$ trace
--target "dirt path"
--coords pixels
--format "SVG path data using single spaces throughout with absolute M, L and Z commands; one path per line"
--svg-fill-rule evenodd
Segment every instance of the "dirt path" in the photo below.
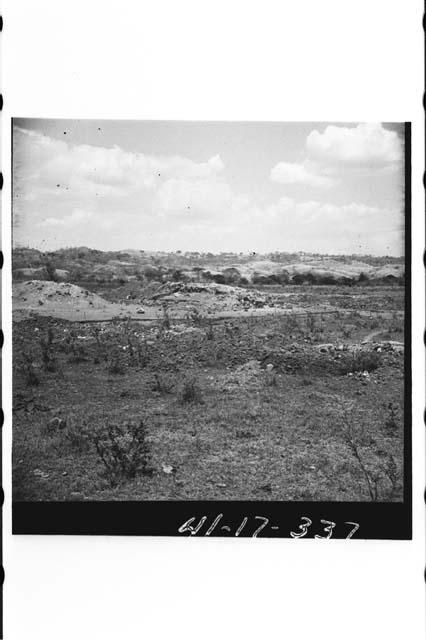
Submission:
M 363 345 L 365 343 L 371 342 L 375 337 L 388 333 L 390 333 L 386 330 L 380 329 L 373 331 L 365 336 L 365 337 L 362 341 Z
M 13 319 L 17 322 L 37 315 L 57 318 L 76 323 L 90 323 L 122 321 L 129 319 L 140 322 L 154 322 L 162 317 L 162 307 L 145 308 L 145 313 L 141 314 L 136 311 L 141 306 L 132 305 L 120 306 L 113 315 L 110 308 L 102 309 L 80 310 L 56 307 L 48 305 L 44 308 L 13 308 Z M 219 321 L 241 318 L 255 318 L 292 315 L 303 317 L 309 314 L 317 316 L 338 314 L 347 315 L 353 313 L 353 309 L 344 309 L 325 307 L 320 309 L 317 305 L 313 307 L 294 307 L 290 309 L 273 308 L 269 307 L 257 309 L 206 313 L 207 318 L 213 321 Z M 381 317 L 390 318 L 396 312 L 403 318 L 403 311 L 397 310 L 364 310 L 358 311 L 361 317 Z M 187 322 L 187 311 L 174 312 L 169 310 L 170 321 Z M 385 331 L 380 329 L 368 334 L 364 340 L 366 342 Z

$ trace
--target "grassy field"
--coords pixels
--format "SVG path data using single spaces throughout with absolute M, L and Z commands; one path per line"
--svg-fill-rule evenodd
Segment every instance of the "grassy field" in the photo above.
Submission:
M 333 298 L 336 313 L 256 317 L 245 314 L 225 321 L 194 314 L 183 321 L 171 321 L 167 314 L 153 322 L 118 321 L 79 324 L 37 315 L 14 323 L 14 399 L 13 488 L 15 500 L 105 500 L 190 499 L 399 501 L 403 491 L 403 349 L 391 342 L 403 340 L 402 310 L 403 290 L 399 287 L 351 290 L 300 286 L 297 305 L 315 305 L 319 296 Z

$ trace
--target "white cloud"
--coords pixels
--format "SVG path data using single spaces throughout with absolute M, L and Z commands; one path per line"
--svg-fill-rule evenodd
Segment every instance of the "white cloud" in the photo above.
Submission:
M 348 204 L 340 205 L 319 202 L 314 200 L 299 202 L 285 196 L 266 209 L 264 223 L 271 238 L 279 238 L 286 243 L 287 249 L 293 251 L 303 250 L 322 253 L 371 253 L 380 254 L 393 253 L 397 255 L 403 255 L 403 217 L 400 210 L 383 208 L 353 202 Z
M 219 155 L 215 155 L 206 162 L 195 162 L 182 156 L 152 156 L 141 153 L 127 152 L 117 146 L 109 148 L 86 145 L 72 145 L 29 130 L 15 127 L 14 134 L 14 164 L 17 172 L 28 181 L 32 182 L 37 191 L 48 189 L 54 191 L 59 187 L 85 190 L 85 194 L 94 193 L 105 195 L 123 195 L 132 190 L 142 189 L 149 191 L 165 180 L 173 178 L 182 178 L 206 180 L 218 175 L 224 170 L 224 164 Z
M 38 227 L 61 227 L 69 229 L 82 225 L 89 221 L 93 218 L 93 213 L 89 211 L 85 211 L 80 209 L 75 209 L 72 213 L 61 218 L 49 217 L 44 219 L 38 223 Z
M 195 180 L 172 178 L 163 183 L 159 188 L 156 194 L 153 206 L 155 211 L 165 215 L 170 214 L 188 217 L 197 216 L 211 216 L 215 218 L 223 213 L 231 204 L 233 197 L 232 191 L 228 184 L 222 180 L 213 179 L 207 180 Z
M 271 180 L 279 183 L 289 185 L 298 184 L 308 186 L 323 188 L 329 188 L 334 184 L 334 180 L 326 176 L 322 176 L 311 171 L 303 164 L 284 162 L 279 162 L 272 168 L 270 176 Z
M 201 163 L 182 156 L 157 156 L 128 152 L 118 147 L 106 148 L 87 145 L 74 145 L 19 128 L 14 132 L 14 200 L 15 240 L 34 246 L 46 247 L 83 244 L 104 249 L 142 248 L 163 250 L 192 249 L 212 251 L 233 250 L 243 251 L 304 250 L 323 252 L 387 252 L 390 244 L 394 253 L 400 253 L 402 213 L 398 211 L 356 203 L 340 205 L 308 199 L 301 203 L 286 196 L 271 205 L 262 193 L 237 193 L 227 179 L 221 155 L 214 155 Z M 284 193 L 294 184 L 323 189 L 329 187 L 342 176 L 330 170 L 334 165 L 316 150 L 315 160 L 308 154 L 302 164 L 280 162 L 272 169 L 270 179 L 287 186 Z
M 332 171 L 339 169 L 343 171 L 350 169 L 364 169 L 368 170 L 396 168 L 402 160 L 402 144 L 397 132 L 386 129 L 379 123 L 361 123 L 354 127 L 328 125 L 322 134 L 316 129 L 308 135 L 306 142 L 306 149 L 309 160 Z

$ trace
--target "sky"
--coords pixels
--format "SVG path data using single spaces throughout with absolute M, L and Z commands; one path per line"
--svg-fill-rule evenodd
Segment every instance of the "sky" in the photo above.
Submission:
M 362 123 L 270 123 L 13 119 L 13 246 L 27 246 L 47 251 L 63 247 L 82 246 L 104 250 L 142 249 L 148 251 L 252 252 L 293 251 L 340 254 L 403 255 L 404 233 L 404 126 L 400 124 Z

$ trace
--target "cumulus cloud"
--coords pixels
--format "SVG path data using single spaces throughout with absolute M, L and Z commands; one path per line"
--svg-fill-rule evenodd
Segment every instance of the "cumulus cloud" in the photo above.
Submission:
M 322 133 L 315 129 L 308 134 L 305 144 L 303 161 L 299 163 L 279 162 L 271 170 L 270 177 L 272 181 L 287 185 L 301 185 L 314 188 L 329 188 L 336 185 L 344 180 L 346 176 L 356 175 L 375 176 L 400 169 L 403 157 L 402 141 L 396 132 L 387 129 L 380 123 L 362 123 L 352 127 L 328 125 Z
M 159 156 L 126 151 L 117 146 L 108 148 L 81 144 L 73 144 L 16 126 L 14 132 L 14 217 L 17 235 L 36 236 L 35 229 L 39 229 L 47 237 L 50 230 L 55 233 L 78 227 L 87 229 L 89 225 L 100 232 L 115 226 L 112 221 L 126 220 L 127 228 L 136 228 L 136 224 L 152 227 L 161 223 L 160 218 L 185 216 L 187 219 L 223 215 L 225 210 L 232 207 L 233 192 L 222 176 L 225 166 L 219 154 L 198 162 L 180 155 Z
M 328 188 L 334 184 L 334 180 L 329 177 L 320 175 L 313 172 L 306 166 L 303 164 L 284 162 L 279 162 L 272 168 L 270 176 L 271 180 L 279 183 L 288 185 L 297 184 L 315 187 Z
M 361 123 L 354 127 L 328 125 L 322 134 L 317 130 L 313 130 L 308 136 L 306 142 L 307 157 L 313 162 L 332 171 L 339 169 L 345 170 L 352 169 L 384 169 L 395 168 L 402 162 L 402 143 L 397 133 L 383 127 L 381 123 Z
M 126 151 L 117 146 L 111 148 L 72 144 L 17 127 L 14 133 L 14 240 L 34 246 L 52 247 L 83 244 L 103 249 L 145 248 L 154 250 L 247 251 L 302 250 L 324 252 L 347 252 L 402 253 L 401 211 L 354 203 L 339 205 L 332 202 L 330 187 L 343 178 L 333 167 L 337 166 L 337 147 L 342 154 L 343 143 L 333 144 L 334 151 L 320 152 L 320 147 L 328 148 L 324 140 L 336 139 L 325 131 L 319 143 L 313 131 L 308 138 L 303 163 L 280 162 L 271 169 L 270 179 L 283 185 L 283 198 L 271 203 L 262 191 L 237 192 L 226 173 L 226 168 L 220 155 L 214 154 L 199 162 L 179 155 L 162 156 Z M 290 197 L 292 184 L 323 190 L 331 202 L 323 202 L 307 197 L 302 203 Z M 384 147 L 388 148 L 388 158 L 393 162 L 398 156 L 387 138 L 380 155 L 376 148 L 376 166 L 383 167 Z M 361 144 L 357 145 L 358 166 L 361 162 Z
M 56 186 L 80 188 L 109 195 L 128 193 L 130 189 L 140 189 L 149 190 L 155 188 L 162 180 L 174 178 L 207 179 L 218 175 L 224 170 L 224 163 L 218 154 L 204 162 L 195 162 L 187 158 L 178 156 L 154 156 L 126 151 L 117 146 L 107 148 L 83 144 L 74 145 L 45 136 L 37 132 L 15 127 L 14 134 L 14 154 L 15 170 L 28 180 L 32 181 L 37 190 L 49 188 L 54 192 Z

